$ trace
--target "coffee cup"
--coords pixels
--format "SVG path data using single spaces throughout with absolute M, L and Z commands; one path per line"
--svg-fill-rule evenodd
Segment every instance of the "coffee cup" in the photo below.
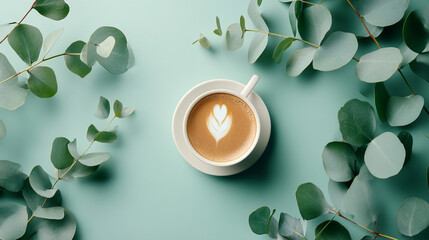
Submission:
M 223 88 L 211 89 L 204 92 L 197 96 L 188 107 L 184 115 L 183 128 L 183 134 L 186 145 L 189 151 L 199 160 L 207 164 L 217 167 L 227 167 L 239 164 L 247 158 L 254 150 L 260 138 L 261 132 L 261 122 L 257 111 L 253 103 L 249 100 L 249 96 L 260 78 L 254 74 L 241 92 L 234 91 L 230 89 Z

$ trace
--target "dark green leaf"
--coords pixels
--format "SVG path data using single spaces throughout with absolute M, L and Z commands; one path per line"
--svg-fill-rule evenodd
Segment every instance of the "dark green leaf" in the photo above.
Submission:
M 426 171 L 426 178 L 428 189 L 429 187 L 429 166 Z
M 300 220 L 291 216 L 286 213 L 281 213 L 280 216 L 278 231 L 280 235 L 287 238 L 291 240 L 302 240 L 301 236 L 305 236 L 302 224 Z
M 4 160 L 0 160 L 0 187 L 2 187 L 9 191 L 13 192 L 17 192 L 21 190 L 23 188 L 24 182 L 27 177 L 27 175 L 23 173 L 19 170 L 21 166 L 18 164 L 10 161 Z
M 226 36 L 226 46 L 229 51 L 235 51 L 242 47 L 244 40 L 241 36 L 242 32 L 239 23 L 233 23 L 235 24 L 231 24 L 227 29 Z
M 113 107 L 115 115 L 115 116 L 119 117 L 117 116 L 120 116 L 123 109 L 123 105 L 119 100 L 115 100 Z
M 28 80 L 28 86 L 31 92 L 35 95 L 41 98 L 49 98 L 55 95 L 58 89 L 55 73 L 54 72 L 51 68 L 47 67 L 38 67 L 40 66 L 33 68 L 29 71 L 30 78 Z
M 403 37 L 405 42 L 409 48 L 413 51 L 418 53 L 425 52 L 429 50 L 429 7 L 422 9 L 417 9 L 409 13 L 409 14 L 405 20 L 403 27 Z
M 406 164 L 410 159 L 412 154 L 413 138 L 411 134 L 409 132 L 405 131 L 401 131 L 398 135 L 398 138 L 404 146 L 406 152 L 405 163 L 403 164 Z
M 375 132 L 376 122 L 374 110 L 370 104 L 356 99 L 352 99 L 345 104 L 338 112 L 338 119 L 341 133 L 344 140 L 353 145 L 358 147 L 363 146 L 370 142 L 373 138 Z
M 362 56 L 359 61 L 355 68 L 355 72 L 358 78 L 362 81 L 372 83 L 381 82 L 385 81 L 391 77 L 396 71 L 402 61 L 402 57 L 399 49 L 390 47 L 386 48 L 382 48 Z
M 423 53 L 418 55 L 414 60 L 409 63 L 409 65 L 412 71 L 419 76 L 428 82 L 429 82 L 429 74 L 427 70 L 429 67 L 429 52 L 425 53 Z
M 405 149 L 403 145 L 400 141 L 397 136 L 390 132 L 385 132 L 371 141 L 367 148 L 365 152 L 365 162 L 371 174 L 378 178 L 384 179 L 398 174 L 402 168 L 404 164 L 406 154 Z
M 365 236 L 360 240 L 374 240 L 374 238 L 370 236 Z
M 64 2 L 64 0 L 37 0 L 34 6 L 35 11 L 36 10 L 42 15 L 48 18 L 55 20 L 61 20 L 65 18 L 68 15 L 69 11 L 69 5 Z
M 104 143 L 112 143 L 116 141 L 117 140 L 116 129 L 116 128 L 110 131 L 101 131 L 101 132 L 96 129 L 94 125 L 90 125 L 87 132 L 87 137 L 89 141 L 93 141 L 93 140 Z
M 240 20 L 240 25 L 242 32 L 241 38 L 242 37 L 243 38 L 245 31 L 246 33 L 245 19 L 243 15 L 241 15 Z
M 96 127 L 92 124 L 88 127 L 87 134 L 87 138 L 89 141 L 93 141 L 95 137 L 99 132 Z
M 273 58 L 275 63 L 277 63 L 277 64 L 281 62 L 283 52 L 287 50 L 295 40 L 294 38 L 287 38 L 279 42 L 279 43 L 276 47 L 273 53 Z
M 72 56 L 73 55 L 65 55 L 64 57 L 67 68 L 72 72 L 76 74 L 82 78 L 84 77 L 91 72 L 92 68 L 83 62 L 81 61 L 80 56 L 76 55 Z M 71 53 L 81 53 L 86 43 L 82 41 L 75 41 L 67 48 L 65 52 L 70 54 Z
M 262 0 L 257 0 L 258 7 L 259 6 L 262 4 Z
M 64 218 L 60 220 L 53 220 L 36 218 L 31 221 L 28 226 L 24 239 L 41 240 L 72 240 L 74 237 L 76 229 L 76 222 L 74 218 L 72 213 L 68 210 L 64 208 Z
M 33 212 L 42 207 L 49 208 L 54 207 L 61 206 L 62 200 L 62 198 L 60 190 L 56 191 L 55 195 L 53 197 L 46 200 L 46 198 L 39 195 L 32 189 L 28 180 L 26 180 L 25 183 L 22 193 L 27 205 L 30 209 Z
M 324 37 L 331 27 L 332 23 L 332 17 L 328 9 L 321 5 L 314 5 L 307 8 L 302 9 L 301 13 L 299 17 L 298 26 L 298 30 L 303 39 L 308 41 L 311 43 L 318 45 L 321 43 Z
M 98 105 L 97 110 L 95 114 L 96 117 L 101 119 L 105 119 L 109 116 L 110 112 L 110 104 L 108 100 L 102 96 L 100 96 Z
M 302 48 L 297 50 L 291 55 L 287 61 L 286 66 L 286 70 L 289 76 L 294 77 L 296 77 L 300 75 L 308 66 L 312 61 L 314 56 L 317 49 L 318 48 L 310 47 L 305 47 L 307 48 Z
M 258 59 L 265 49 L 267 45 L 268 41 L 268 35 L 264 33 L 255 33 L 251 43 L 250 44 L 248 52 L 248 59 L 249 63 L 253 64 Z M 258 30 L 265 32 L 269 32 L 269 29 L 267 25 L 261 15 L 259 10 L 259 6 L 256 1 L 257 0 L 251 0 L 247 11 L 250 18 Z
M 259 235 L 268 234 L 268 230 L 270 221 L 271 211 L 268 207 L 264 206 L 264 207 L 259 208 L 253 212 L 249 215 L 249 225 L 251 229 L 254 233 Z
M 387 121 L 386 114 L 388 101 L 389 101 L 390 96 L 385 87 L 384 83 L 380 82 L 375 84 L 374 96 L 375 98 L 375 104 L 378 115 L 381 121 L 383 122 Z
M 389 98 L 386 111 L 386 115 L 388 123 L 392 126 L 404 126 L 410 124 L 416 120 L 419 116 L 423 108 L 424 102 L 423 96 L 415 95 L 415 96 L 411 95 L 407 97 L 401 97 L 393 96 Z
M 391 0 L 387 1 L 383 0 L 360 0 L 359 9 L 358 9 L 360 13 L 367 22 L 374 25 L 383 27 L 392 25 L 400 21 L 404 15 L 404 14 L 408 7 L 410 0 Z
M 86 166 L 92 167 L 93 166 L 97 166 L 108 160 L 110 158 L 110 154 L 106 152 L 102 152 L 100 153 L 92 153 L 86 154 L 80 159 L 80 163 Z
M 214 33 L 219 36 L 222 36 L 222 31 L 219 17 L 217 15 L 216 17 L 216 23 L 217 29 L 214 30 Z
M 351 240 L 351 236 L 346 228 L 336 221 L 332 221 L 330 222 L 329 220 L 319 224 L 315 230 L 315 236 L 316 234 L 318 240 Z
M 43 197 L 48 198 L 52 198 L 55 194 L 57 190 L 58 189 L 52 189 L 52 184 L 49 178 L 49 175 L 43 170 L 41 166 L 37 165 L 39 166 L 34 167 L 31 172 L 29 177 L 29 181 L 31 186 L 36 193 Z
M 15 203 L 0 203 L 0 239 L 8 240 L 17 239 L 24 235 L 25 231 L 26 231 L 27 221 L 28 216 L 26 206 Z
M 331 142 L 326 145 L 322 155 L 324 168 L 329 178 L 337 182 L 346 182 L 351 180 L 354 176 L 354 165 L 357 160 L 353 147 L 347 143 L 343 142 Z
M 55 168 L 59 169 L 63 169 L 67 168 L 73 163 L 74 159 L 72 155 L 70 153 L 68 149 L 68 144 L 71 142 L 66 138 L 62 137 L 58 137 L 53 141 L 51 153 L 51 161 Z
M 429 203 L 422 199 L 416 197 L 412 197 L 403 201 L 397 212 L 396 218 L 396 222 L 399 232 L 404 235 L 411 237 L 418 234 L 423 230 L 429 227 Z
M 12 30 L 8 38 L 8 41 L 10 45 L 22 60 L 29 65 L 30 65 L 38 59 L 42 46 L 43 41 L 43 37 L 39 29 L 33 26 L 25 24 L 20 24 Z
M 330 207 L 325 198 L 321 190 L 317 186 L 312 183 L 304 183 L 299 186 L 296 192 L 296 198 L 300 213 L 304 220 L 310 220 L 320 216 L 329 212 Z

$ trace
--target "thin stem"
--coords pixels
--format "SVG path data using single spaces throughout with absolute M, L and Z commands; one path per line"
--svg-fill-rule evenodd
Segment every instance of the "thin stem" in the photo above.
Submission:
M 1 81 L 0 80 L 0 85 L 23 73 L 28 71 L 35 67 L 43 62 L 53 59 L 58 57 L 67 55 L 72 56 L 78 56 L 81 54 L 79 53 L 63 53 L 56 55 L 46 58 L 44 58 L 28 67 L 7 78 Z
M 55 189 L 54 188 L 59 181 L 60 180 L 73 168 L 76 164 L 89 150 L 94 143 L 96 138 L 98 137 L 100 133 L 106 130 L 111 124 L 116 117 L 116 114 L 108 123 L 104 128 L 104 129 L 96 134 L 93 139 L 88 146 L 84 151 L 73 163 L 61 176 L 59 173 L 59 171 L 57 171 L 57 178 L 52 185 L 51 189 Z M 33 213 L 26 223 L 29 223 L 34 217 L 34 213 Z M 41 206 L 42 207 L 45 205 L 48 199 L 49 198 L 45 198 L 45 199 Z
M 304 3 L 312 5 L 319 5 L 317 3 L 307 2 L 309 1 L 299 0 L 303 3 Z
M 334 219 L 338 214 L 340 212 L 337 212 L 329 221 L 326 225 L 325 223 L 325 225 L 317 235 L 316 235 L 314 240 L 318 240 L 317 239 L 322 233 L 326 228 Z
M 31 11 L 36 3 L 38 1 L 36 0 L 35 0 L 28 11 L 26 13 L 22 18 L 17 24 L 17 26 L 21 24 Z M 0 41 L 0 45 L 2 43 L 9 37 L 10 33 L 9 33 Z
M 309 42 L 302 39 L 297 38 L 293 37 L 286 36 L 274 33 L 267 32 L 258 30 L 245 29 L 245 31 L 254 32 L 262 33 L 264 34 L 280 37 L 287 39 L 285 38 L 290 38 L 295 40 L 300 41 L 307 44 L 317 48 L 321 47 L 319 46 Z
M 295 231 L 294 234 L 295 234 L 301 237 L 302 239 L 306 240 L 308 239 L 304 238 L 306 237 L 301 234 Z

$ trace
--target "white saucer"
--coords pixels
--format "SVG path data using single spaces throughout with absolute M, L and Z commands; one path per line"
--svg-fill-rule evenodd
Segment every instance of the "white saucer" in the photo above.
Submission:
M 268 143 L 271 131 L 271 123 L 268 109 L 260 97 L 253 91 L 249 95 L 248 99 L 255 107 L 260 119 L 261 127 L 261 132 L 259 140 L 252 153 L 250 153 L 248 157 L 236 165 L 228 166 L 213 166 L 198 159 L 190 150 L 186 144 L 183 128 L 185 115 L 186 111 L 193 101 L 195 99 L 202 94 L 213 89 L 227 89 L 238 92 L 242 91 L 245 85 L 235 81 L 223 79 L 217 79 L 204 82 L 196 86 L 187 92 L 177 105 L 173 118 L 172 125 L 173 138 L 180 153 L 187 162 L 196 169 L 209 175 L 222 176 L 226 176 L 236 174 L 245 170 L 254 164 L 260 157 L 264 151 Z

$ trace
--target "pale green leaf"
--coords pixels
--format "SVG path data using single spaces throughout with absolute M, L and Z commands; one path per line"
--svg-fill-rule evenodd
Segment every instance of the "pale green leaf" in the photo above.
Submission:
M 410 237 L 418 234 L 429 226 L 429 203 L 422 199 L 415 197 L 411 197 L 402 202 L 397 212 L 396 217 L 396 222 L 399 232 L 404 235 Z
M 63 33 L 64 32 L 64 28 L 60 28 L 60 29 L 54 31 L 49 34 L 45 39 L 43 43 L 43 45 L 44 55 L 43 57 L 44 59 L 53 47 L 59 38 Z
M 265 49 L 267 45 L 268 41 L 268 35 L 264 33 L 255 33 L 251 43 L 250 44 L 248 54 L 248 59 L 249 63 L 253 64 L 258 59 Z M 251 0 L 247 11 L 250 18 L 257 29 L 257 30 L 265 32 L 269 32 L 269 29 L 267 25 L 261 15 L 259 10 L 259 6 L 257 2 L 257 0 Z
M 57 190 L 58 189 L 52 189 L 52 184 L 49 178 L 49 175 L 43 170 L 41 166 L 38 165 L 33 168 L 30 174 L 29 179 L 30 184 L 34 191 L 41 196 L 46 198 L 50 198 L 54 196 Z
M 343 142 L 329 142 L 325 147 L 322 156 L 324 168 L 329 178 L 337 182 L 346 182 L 351 180 L 354 176 L 354 165 L 357 160 L 353 147 L 347 143 Z
M 26 231 L 27 221 L 28 216 L 26 206 L 15 203 L 0 203 L 0 239 L 7 240 L 14 240 L 19 238 L 24 235 L 25 231 Z
M 387 48 L 382 48 L 367 54 L 363 55 L 358 63 L 355 68 L 355 73 L 359 79 L 365 82 L 373 83 L 386 81 L 388 79 L 394 74 L 402 61 L 402 57 L 400 51 L 396 48 L 389 47 Z
M 52 207 L 48 208 L 40 208 L 36 209 L 33 213 L 35 217 L 46 219 L 60 220 L 64 218 L 64 208 L 62 207 Z
M 46 198 L 39 195 L 34 191 L 30 184 L 28 180 L 26 180 L 22 192 L 24 198 L 28 206 L 32 212 L 36 211 L 38 209 L 43 207 L 48 208 L 54 207 L 61 206 L 62 200 L 61 191 L 57 190 L 55 194 L 52 198 L 46 199 Z
M 295 51 L 289 58 L 286 64 L 286 70 L 289 76 L 294 77 L 296 77 L 300 75 L 307 67 L 312 61 L 314 56 L 317 49 L 318 48 L 310 47 L 305 47 L 307 48 L 302 48 Z
M 105 119 L 109 116 L 110 112 L 110 104 L 108 100 L 102 96 L 100 96 L 98 105 L 97 110 L 95 114 L 96 117 L 101 119 Z
M 388 123 L 392 126 L 404 126 L 409 124 L 415 121 L 419 116 L 422 110 L 424 103 L 424 98 L 418 95 L 411 95 L 407 97 L 400 97 L 394 96 L 390 97 L 387 104 L 386 115 Z
M 97 166 L 108 160 L 110 158 L 110 154 L 106 152 L 102 152 L 100 153 L 92 153 L 86 154 L 80 159 L 80 163 L 86 166 L 92 167 L 93 166 Z
M 80 178 L 88 176 L 95 172 L 98 168 L 98 166 L 89 167 L 82 164 L 78 162 L 76 162 L 69 172 L 65 173 L 66 170 L 60 170 L 59 172 L 61 176 L 64 174 L 65 174 L 64 177 L 63 176 L 62 180 L 67 181 L 72 181 L 77 178 Z
M 241 28 L 239 23 L 235 23 L 228 26 L 226 33 L 226 38 L 225 36 L 226 42 L 226 46 L 229 51 L 235 51 L 242 47 L 244 40 L 241 36 L 242 34 Z
M 207 38 L 201 33 L 200 35 L 199 42 L 202 47 L 206 49 L 210 49 L 211 47 L 209 42 Z
M 296 36 L 297 24 L 297 19 L 299 19 L 300 14 L 302 10 L 302 7 L 303 5 L 301 1 L 294 1 L 290 4 L 289 9 L 289 19 L 293 35 L 294 36 Z
M 328 9 L 322 5 L 314 5 L 307 8 L 302 9 L 298 22 L 298 30 L 303 39 L 311 43 L 318 45 L 321 43 L 324 37 L 331 27 L 332 23 L 332 17 Z
M 298 219 L 293 217 L 286 213 L 281 213 L 280 216 L 279 222 L 278 231 L 280 235 L 287 238 L 291 240 L 302 240 L 302 236 L 304 236 L 305 235 L 301 221 Z M 302 235 L 300 237 L 298 234 Z
M 420 77 L 424 79 L 425 81 L 429 83 L 429 72 L 427 71 L 429 67 L 429 52 L 425 52 L 427 53 L 422 53 L 417 56 L 414 60 L 409 63 L 409 65 L 412 71 Z
M 14 77 L 6 82 L 0 84 L 0 107 L 9 110 L 14 110 L 18 108 L 24 104 L 26 100 L 28 94 L 28 90 L 23 88 L 19 87 L 18 82 L 18 77 Z M 12 76 L 16 73 L 9 61 L 7 60 L 6 56 L 0 53 L 0 82 Z
M 403 68 L 415 59 L 418 55 L 419 54 L 415 52 L 408 48 L 404 41 L 399 47 L 399 49 L 401 53 L 402 57 L 402 61 L 399 67 L 400 68 L 402 69 Z
M 344 199 L 348 189 L 349 189 L 348 183 L 342 182 L 336 182 L 330 179 L 328 183 L 328 190 L 330 198 L 336 208 L 342 210 L 340 209 L 344 210 L 345 208 L 344 203 Z
M 23 173 L 19 170 L 21 168 L 20 164 L 5 160 L 0 160 L 0 187 L 4 188 L 9 191 L 13 192 L 17 192 L 21 190 L 23 187 L 25 180 L 27 177 L 27 175 Z
M 367 22 L 374 25 L 383 27 L 392 25 L 400 21 L 404 15 L 404 14 L 408 7 L 410 0 L 360 0 L 359 9 L 358 9 L 360 13 Z
M 64 209 L 64 218 L 60 220 L 55 220 L 36 218 L 31 221 L 28 226 L 24 239 L 39 240 L 73 240 L 76 230 L 76 222 L 72 213 L 68 209 Z
M 0 139 L 6 136 L 6 127 L 2 120 L 0 118 Z

